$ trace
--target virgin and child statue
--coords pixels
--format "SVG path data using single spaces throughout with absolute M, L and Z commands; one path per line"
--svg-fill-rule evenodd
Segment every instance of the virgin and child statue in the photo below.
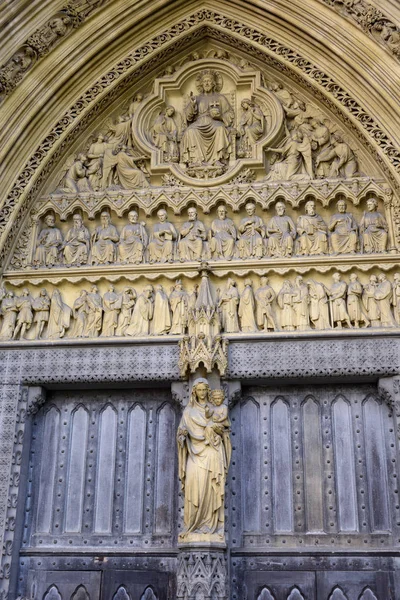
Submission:
M 197 88 L 199 93 L 195 96 L 191 91 L 188 104 L 184 107 L 184 115 L 187 125 L 181 139 L 181 161 L 190 167 L 211 166 L 223 166 L 229 158 L 232 151 L 230 137 L 230 129 L 234 120 L 234 110 L 225 96 L 221 94 L 222 80 L 218 72 L 207 69 L 200 72 L 196 79 Z
M 203 542 L 224 543 L 224 506 L 225 484 L 231 457 L 230 426 L 227 407 L 224 403 L 224 391 L 219 389 L 211 391 L 207 379 L 199 378 L 194 381 L 189 403 L 184 410 L 177 433 L 179 468 L 179 475 L 184 495 L 184 531 L 178 536 L 181 543 Z

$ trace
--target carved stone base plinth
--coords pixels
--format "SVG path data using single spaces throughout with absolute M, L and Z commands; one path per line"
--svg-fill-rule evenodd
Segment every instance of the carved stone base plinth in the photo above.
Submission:
M 178 559 L 177 588 L 177 600 L 194 600 L 200 598 L 207 600 L 225 600 L 229 597 L 228 592 L 228 579 L 225 554 L 223 550 L 204 548 L 182 549 Z

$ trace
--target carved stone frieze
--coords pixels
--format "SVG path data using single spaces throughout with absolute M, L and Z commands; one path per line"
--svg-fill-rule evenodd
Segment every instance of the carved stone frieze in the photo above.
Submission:
M 315 94 L 325 99 L 324 90 L 335 95 L 335 101 L 327 101 L 331 109 L 336 113 L 340 112 L 335 102 L 340 102 L 357 120 L 362 121 L 363 130 L 373 136 L 368 146 L 373 153 L 376 142 L 390 162 L 396 167 L 399 162 L 398 152 L 387 136 L 367 113 L 338 85 L 328 76 L 295 52 L 264 36 L 255 30 L 246 27 L 246 40 L 240 41 L 237 37 L 235 42 L 247 52 L 265 60 L 265 55 L 261 49 L 255 49 L 251 44 L 252 39 L 262 40 L 262 46 L 270 54 L 269 61 L 272 65 L 286 63 L 289 73 L 291 64 L 296 64 L 315 87 Z M 8 252 L 8 248 L 20 226 L 21 220 L 25 215 L 37 189 L 41 185 L 51 168 L 51 161 L 47 162 L 46 170 L 41 172 L 40 177 L 35 179 L 33 175 L 42 160 L 54 146 L 58 138 L 74 119 L 80 115 L 89 100 L 85 95 L 70 112 L 70 117 L 66 116 L 60 121 L 55 130 L 37 150 L 7 198 L 3 207 L 4 216 L 11 214 L 20 197 L 26 194 L 28 184 L 30 197 L 24 199 L 24 206 L 7 230 L 7 246 L 2 246 L 2 258 Z M 183 29 L 181 23 L 165 35 L 162 40 L 179 35 L 181 31 L 189 31 L 193 26 L 203 23 L 205 27 L 204 31 L 196 30 L 196 39 L 206 34 L 212 37 L 216 35 L 222 40 L 232 41 L 232 34 L 239 37 L 244 26 L 234 20 L 226 20 L 223 16 L 211 11 L 200 11 L 185 21 Z M 126 72 L 131 69 L 142 55 L 140 48 L 137 52 L 118 66 L 118 73 Z M 93 87 L 92 98 L 110 85 L 113 78 L 111 76 L 102 80 L 98 85 Z M 88 111 L 84 119 L 80 120 L 79 127 L 75 127 L 71 139 L 86 127 L 91 118 Z M 163 41 L 159 38 L 149 42 L 146 52 L 151 48 L 151 53 L 161 48 Z M 53 161 L 57 160 L 70 142 L 67 135 L 63 148 L 59 147 L 52 157 Z M 103 100 L 106 105 L 119 92 L 118 86 L 113 89 L 111 96 Z M 393 173 L 382 164 L 391 182 L 395 181 Z M 145 68 L 144 64 L 134 73 L 138 78 L 143 73 Z M 292 76 L 303 83 L 303 76 L 299 73 Z M 3 221 L 0 225 L 3 233 L 7 221 Z M 151 57 L 145 67 L 150 68 L 153 61 Z M 213 30 L 213 25 L 219 25 L 218 33 Z M 275 52 L 280 56 L 279 60 L 274 58 Z M 357 130 L 357 134 L 360 138 L 364 135 Z M 156 60 L 161 60 L 159 54 Z M 33 179 L 35 183 L 31 189 Z M 348 120 L 347 125 L 352 127 Z M 122 86 L 129 82 L 126 80 Z
M 200 551 L 195 549 L 192 551 L 185 551 L 180 553 L 178 560 L 177 583 L 177 599 L 182 600 L 195 597 L 197 594 L 201 594 L 203 598 L 215 598 L 219 600 L 225 600 L 228 596 L 228 576 L 226 564 L 226 559 L 223 552 L 206 550 Z

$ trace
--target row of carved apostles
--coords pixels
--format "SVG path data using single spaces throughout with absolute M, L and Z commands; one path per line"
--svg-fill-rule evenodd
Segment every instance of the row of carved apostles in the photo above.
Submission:
M 61 232 L 55 225 L 55 217 L 49 213 L 45 218 L 45 226 L 39 233 L 33 259 L 33 265 L 50 267 L 60 264 L 72 266 L 122 263 L 140 264 L 145 261 L 152 263 L 214 259 L 245 259 L 269 257 L 289 257 L 293 255 L 353 254 L 357 252 L 378 253 L 386 251 L 388 239 L 388 226 L 385 218 L 377 209 L 377 200 L 370 197 L 367 201 L 367 209 L 358 225 L 353 215 L 347 211 L 346 200 L 340 199 L 337 203 L 338 212 L 331 217 L 328 223 L 317 213 L 315 201 L 310 199 L 305 206 L 305 214 L 298 218 L 296 225 L 290 216 L 286 215 L 286 208 L 283 202 L 276 202 L 276 215 L 265 224 L 260 216 L 256 215 L 256 205 L 250 201 L 245 205 L 247 216 L 242 219 L 237 227 L 227 215 L 226 206 L 220 205 L 217 209 L 217 218 L 212 221 L 209 231 L 198 217 L 196 207 L 188 208 L 188 220 L 183 224 L 178 232 L 173 224 L 168 221 L 167 211 L 161 208 L 157 213 L 159 222 L 153 225 L 149 236 L 144 222 L 138 222 L 138 212 L 133 210 L 128 213 L 128 221 L 119 234 L 107 211 L 101 212 L 101 223 L 91 235 L 78 214 L 73 215 L 73 225 L 63 240 Z
M 256 333 L 260 331 L 295 331 L 322 330 L 337 328 L 381 327 L 388 328 L 400 326 L 400 273 L 394 275 L 393 284 L 384 273 L 370 276 L 368 283 L 362 284 L 356 274 L 351 274 L 348 283 L 342 280 L 340 273 L 333 273 L 331 287 L 312 279 L 305 281 L 302 276 L 297 276 L 294 281 L 285 280 L 277 293 L 270 284 L 267 277 L 261 277 L 260 286 L 254 291 L 252 279 L 245 279 L 243 288 L 240 292 L 237 283 L 230 277 L 223 289 L 218 289 L 215 307 L 219 314 L 222 331 L 226 333 Z M 187 333 L 190 314 L 196 310 L 198 285 L 190 293 L 186 292 L 181 281 L 177 279 L 169 295 L 161 284 L 145 286 L 139 295 L 133 287 L 126 287 L 121 291 L 117 291 L 112 284 L 103 297 L 95 284 L 89 291 L 83 289 L 71 307 L 65 303 L 59 290 L 55 288 L 50 296 L 44 287 L 35 299 L 26 288 L 19 297 L 12 291 L 2 290 L 1 312 L 2 320 L 0 340 L 23 339 L 32 325 L 36 326 L 35 339 L 61 339 L 69 329 L 68 337 L 79 338 L 112 337 L 116 336 L 183 335 Z

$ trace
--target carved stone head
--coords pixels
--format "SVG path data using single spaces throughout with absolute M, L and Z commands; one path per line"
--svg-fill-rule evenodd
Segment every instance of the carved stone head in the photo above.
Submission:
M 315 201 L 313 200 L 309 200 L 305 205 L 305 210 L 306 214 L 310 216 L 314 216 L 316 213 L 316 208 Z
M 255 212 L 256 208 L 255 204 L 252 202 L 248 202 L 247 204 L 246 202 L 245 209 L 246 211 L 249 216 L 253 216 Z
M 219 219 L 221 220 L 225 220 L 227 215 L 227 211 L 225 206 L 223 205 L 221 205 L 217 207 L 217 214 Z
M 275 207 L 276 213 L 279 215 L 277 216 L 281 216 L 285 215 L 286 209 L 286 207 L 284 203 L 279 201 L 279 202 L 276 203 Z
M 190 207 L 188 210 L 188 217 L 189 221 L 195 221 L 197 218 L 197 209 L 193 207 Z
M 163 223 L 164 222 L 167 220 L 167 211 L 164 209 L 160 209 L 157 211 L 157 215 L 159 219 L 159 221 Z
M 340 214 L 341 213 L 345 213 L 347 209 L 347 204 L 344 198 L 342 198 L 338 200 L 337 204 L 337 208 Z
M 129 222 L 133 224 L 137 223 L 138 219 L 138 215 L 137 211 L 133 210 L 130 210 L 128 214 L 128 218 Z
M 368 211 L 373 212 L 377 210 L 378 204 L 377 200 L 374 198 L 369 198 L 367 201 L 367 205 Z

